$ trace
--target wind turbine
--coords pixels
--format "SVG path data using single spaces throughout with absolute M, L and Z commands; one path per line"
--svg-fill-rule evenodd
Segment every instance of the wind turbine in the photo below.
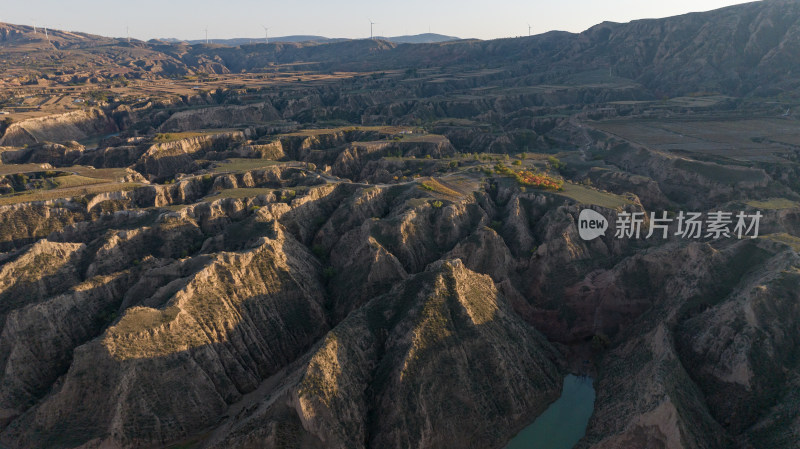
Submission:
M 205 36 L 206 44 L 210 43 L 209 42 L 208 35 L 208 27 L 206 27 L 205 30 Z
M 127 42 L 130 43 L 130 39 L 129 26 L 126 25 L 126 30 Z
M 370 23 L 370 39 L 374 39 L 373 28 L 374 25 L 378 23 L 372 22 L 372 20 L 370 19 L 368 19 Z
M 530 38 L 531 34 L 532 27 L 529 23 L 528 25 L 528 35 Z
M 268 44 L 269 42 L 269 37 L 268 30 L 269 32 L 269 27 L 262 25 L 265 31 L 265 43 Z

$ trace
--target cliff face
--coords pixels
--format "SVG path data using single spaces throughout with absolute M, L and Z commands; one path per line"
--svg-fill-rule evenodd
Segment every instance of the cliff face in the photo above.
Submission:
M 207 262 L 203 268 L 181 281 L 182 287 L 157 308 L 131 305 L 117 322 L 96 338 L 77 349 L 71 365 L 56 390 L 7 430 L 9 436 L 17 434 L 19 443 L 28 446 L 61 445 L 98 438 L 127 446 L 149 446 L 189 435 L 191 431 L 214 424 L 228 403 L 236 401 L 244 393 L 255 389 L 260 380 L 278 371 L 310 345 L 326 328 L 317 268 L 307 251 L 279 232 L 274 239 L 265 239 L 257 248 L 238 254 L 220 254 Z M 75 431 L 52 433 L 54 421 L 64 423 L 61 412 L 77 401 L 90 399 L 93 406 L 71 410 L 66 427 Z M 92 295 L 85 293 L 76 298 L 83 308 L 91 307 Z
M 160 179 L 169 178 L 178 173 L 190 173 L 198 169 L 195 160 L 206 153 L 217 151 L 225 151 L 243 139 L 245 133 L 236 132 L 213 134 L 182 139 L 172 142 L 154 144 L 138 159 L 135 166 L 136 170 L 154 179 Z
M 330 448 L 387 447 L 449 448 L 494 447 L 504 442 L 506 435 L 524 424 L 556 397 L 560 388 L 560 376 L 553 361 L 559 357 L 545 340 L 516 316 L 488 277 L 471 272 L 458 260 L 439 262 L 398 285 L 388 294 L 375 298 L 329 333 L 294 376 L 295 384 L 286 388 L 285 399 L 245 417 L 217 437 L 214 447 L 245 446 L 256 435 L 263 437 L 270 425 L 251 431 L 254 422 L 273 421 L 278 409 L 289 403 L 302 426 L 287 444 L 313 439 Z M 445 384 L 432 380 L 444 376 L 450 380 Z
M 262 103 L 244 106 L 228 106 L 197 109 L 189 111 L 185 111 L 174 114 L 158 128 L 163 132 L 177 132 L 208 128 L 223 128 L 275 121 L 282 118 L 276 109 L 270 103 Z
M 91 136 L 105 135 L 119 131 L 116 124 L 100 109 L 89 109 L 81 111 L 75 111 L 62 114 L 24 120 L 10 125 L 0 140 L 0 146 L 22 146 L 45 142 L 54 142 L 58 143 L 76 140 L 81 140 Z
M 655 307 L 641 317 L 637 324 L 624 331 L 626 342 L 609 353 L 602 362 L 602 375 L 598 382 L 597 406 L 583 447 L 616 448 L 656 445 L 663 447 L 720 448 L 733 447 L 735 436 L 739 448 L 791 447 L 797 427 L 797 414 L 786 407 L 797 392 L 793 374 L 796 369 L 795 350 L 777 350 L 776 345 L 792 349 L 800 336 L 795 325 L 788 323 L 796 314 L 797 253 L 768 243 L 744 242 L 719 251 L 698 243 L 687 248 L 655 252 L 645 257 L 659 265 L 665 280 L 644 286 L 650 296 L 658 299 Z M 689 270 L 697 276 L 693 280 L 678 274 Z M 665 260 L 681 260 L 681 264 L 663 265 Z M 777 425 L 777 419 L 785 419 L 784 425 Z M 756 404 L 773 404 L 765 409 Z
M 264 441 L 271 425 L 246 430 L 239 420 L 225 421 L 242 403 L 269 396 L 263 407 L 270 417 L 282 417 L 274 426 L 289 426 L 306 447 L 335 444 L 460 446 L 468 428 L 479 446 L 497 445 L 543 409 L 559 391 L 558 353 L 515 313 L 489 277 L 472 272 L 459 261 L 436 262 L 487 219 L 479 206 L 468 200 L 439 209 L 418 200 L 422 190 L 412 186 L 367 189 L 343 185 L 320 185 L 286 203 L 279 194 L 197 203 L 172 212 L 122 210 L 108 213 L 102 205 L 112 201 L 124 207 L 151 204 L 163 195 L 165 205 L 191 201 L 193 185 L 209 189 L 218 182 L 257 184 L 269 171 L 220 176 L 207 183 L 196 177 L 170 186 L 146 187 L 117 196 L 107 195 L 73 203 L 72 219 L 49 230 L 49 238 L 4 259 L 2 293 L 7 317 L 0 339 L 3 442 L 15 447 L 97 445 L 148 447 L 197 436 L 204 428 L 218 428 L 212 441 Z M 430 375 L 446 370 L 461 381 L 446 386 Z M 26 204 L 19 211 L 50 210 L 46 204 Z M 408 433 L 397 434 L 398 422 L 413 423 Z M 409 403 L 425 400 L 431 407 L 412 410 Z M 434 433 L 426 422 L 450 429 L 442 434 Z M 341 285 L 362 285 L 352 297 Z M 489 422 L 474 412 L 493 409 Z M 144 194 L 154 188 L 182 193 Z M 275 182 L 300 182 L 281 180 L 281 170 L 274 170 Z M 440 411 L 433 406 L 438 403 L 453 404 Z M 423 231 L 431 227 L 440 230 L 432 236 Z M 410 400 L 398 408 L 395 398 Z M 317 246 L 330 248 L 328 255 L 318 251 Z M 339 341 L 339 349 L 328 346 L 333 339 Z M 497 358 L 481 359 L 488 350 Z M 239 412 L 256 417 L 254 409 Z M 397 281 L 403 286 L 387 293 Z M 349 388 L 363 393 L 352 397 Z
M 76 142 L 68 142 L 64 145 L 60 144 L 49 143 L 37 145 L 23 149 L 10 151 L 5 151 L 0 154 L 0 158 L 4 164 L 39 163 L 45 163 L 62 166 L 71 165 L 82 155 L 85 150 L 83 146 Z
M 711 162 L 692 160 L 624 143 L 610 148 L 607 157 L 609 161 L 628 172 L 646 177 L 657 183 L 659 189 L 668 200 L 694 208 L 703 208 L 723 202 L 734 200 L 744 194 L 755 194 L 767 187 L 771 180 L 770 176 L 762 169 L 750 167 L 725 166 Z M 698 188 L 704 189 L 704 195 L 700 196 L 696 194 Z M 656 196 L 656 204 L 665 200 Z M 648 202 L 652 201 L 650 195 L 644 195 Z M 641 190 L 636 187 L 630 190 Z
M 49 202 L 21 204 L 8 206 L 0 206 L 0 228 L 3 236 L 0 240 L 0 245 L 4 249 L 19 247 L 32 243 L 45 237 L 52 232 L 74 223 L 87 220 L 89 216 L 84 209 L 82 204 L 70 201 L 54 201 Z

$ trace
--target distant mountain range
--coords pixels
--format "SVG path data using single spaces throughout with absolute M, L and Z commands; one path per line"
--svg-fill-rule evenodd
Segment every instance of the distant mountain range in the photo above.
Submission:
M 376 37 L 378 39 L 396 43 L 409 43 L 413 44 L 434 43 L 448 42 L 457 40 L 461 40 L 460 38 L 451 36 L 442 35 L 434 33 L 423 33 L 425 34 L 413 35 L 408 35 L 393 37 Z
M 148 75 L 183 76 L 199 73 L 218 74 L 258 71 L 266 67 L 314 64 L 318 71 L 382 71 L 442 67 L 468 69 L 483 67 L 501 70 L 509 75 L 526 74 L 528 83 L 555 82 L 583 82 L 588 73 L 603 74 L 605 80 L 627 79 L 643 87 L 659 98 L 708 92 L 739 96 L 771 96 L 800 89 L 800 81 L 795 74 L 800 62 L 800 2 L 792 0 L 770 0 L 743 4 L 710 11 L 660 19 L 635 20 L 629 23 L 603 22 L 580 33 L 553 31 L 528 37 L 487 40 L 459 40 L 446 36 L 429 34 L 374 39 L 328 39 L 315 36 L 270 37 L 270 45 L 263 45 L 263 39 L 245 39 L 215 40 L 212 45 L 189 45 L 196 42 L 153 40 L 146 42 L 90 35 L 85 33 L 50 30 L 48 36 L 26 25 L 0 24 L 0 74 L 19 78 L 14 82 L 30 82 L 29 59 L 50 60 L 54 49 L 60 51 L 59 70 L 85 71 L 97 79 L 97 66 L 109 72 L 101 76 L 113 77 L 123 72 L 132 78 Z M 401 42 L 430 42 L 425 45 L 409 45 Z
M 403 44 L 405 43 L 412 44 L 438 43 L 459 40 L 461 38 L 433 33 L 426 33 L 417 35 L 408 35 L 392 37 L 377 37 L 374 39 Z M 328 38 L 323 36 L 309 35 L 289 35 L 291 36 L 273 37 L 268 38 L 270 43 L 301 43 L 305 42 L 322 43 L 330 43 L 346 41 L 352 39 L 340 38 Z M 212 43 L 230 46 L 237 46 L 255 43 L 264 42 L 264 38 L 232 38 L 230 39 L 215 39 L 211 40 Z M 177 39 L 169 38 L 160 40 L 173 43 L 185 42 L 191 44 L 200 44 L 205 43 L 205 39 L 184 41 Z

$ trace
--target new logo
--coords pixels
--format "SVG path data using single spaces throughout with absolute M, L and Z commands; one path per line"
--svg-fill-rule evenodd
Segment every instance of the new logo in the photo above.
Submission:
M 666 210 L 659 215 L 655 213 L 621 211 L 617 213 L 615 225 L 615 238 L 620 239 L 649 239 L 655 235 L 660 234 L 663 239 L 669 239 L 671 235 L 684 239 L 709 239 L 718 240 L 722 238 L 736 238 L 741 240 L 746 237 L 756 239 L 759 235 L 760 220 L 764 215 L 759 211 L 749 214 L 743 211 L 735 215 L 733 212 L 713 211 L 705 213 L 705 221 L 701 212 L 680 212 L 673 218 Z M 581 210 L 578 222 L 579 235 L 585 241 L 590 241 L 604 235 L 609 227 L 608 220 L 602 215 L 590 209 Z
M 586 241 L 591 241 L 601 236 L 605 236 L 605 233 L 608 228 L 608 221 L 604 216 L 590 209 L 585 209 L 579 214 L 578 226 L 579 234 L 582 239 Z

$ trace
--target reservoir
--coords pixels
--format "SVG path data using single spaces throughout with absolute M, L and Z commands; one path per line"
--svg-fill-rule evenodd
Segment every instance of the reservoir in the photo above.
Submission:
M 564 381 L 562 395 L 541 415 L 532 424 L 525 428 L 509 442 L 505 449 L 572 449 L 585 434 L 586 428 L 594 409 L 595 393 L 592 379 L 588 377 L 580 377 L 573 375 L 567 375 Z

